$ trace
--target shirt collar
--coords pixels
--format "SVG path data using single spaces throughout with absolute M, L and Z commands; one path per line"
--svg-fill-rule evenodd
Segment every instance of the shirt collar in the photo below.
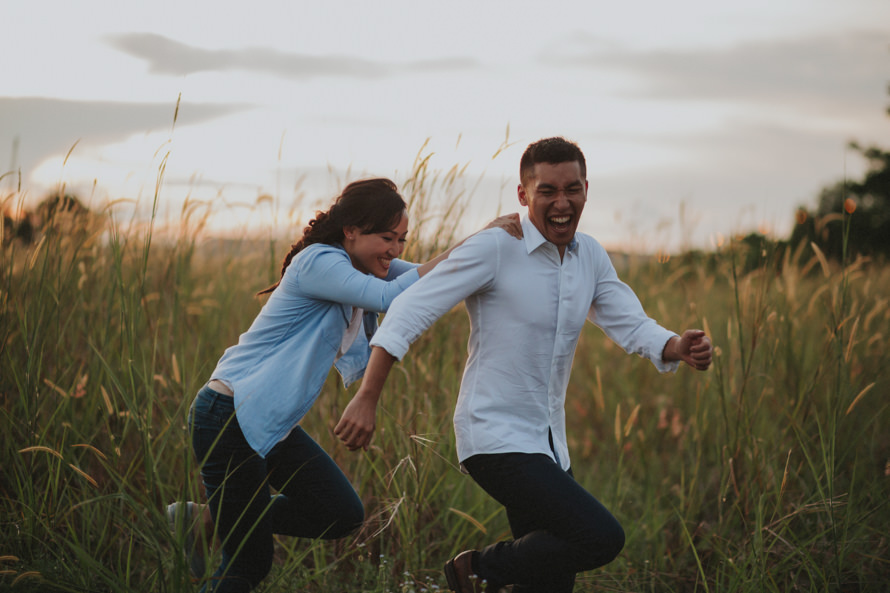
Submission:
M 525 243 L 527 251 L 530 255 L 535 250 L 548 241 L 530 220 L 527 214 L 521 218 L 521 224 Z M 572 252 L 576 250 L 578 243 L 577 237 L 574 236 L 568 247 L 567 251 Z

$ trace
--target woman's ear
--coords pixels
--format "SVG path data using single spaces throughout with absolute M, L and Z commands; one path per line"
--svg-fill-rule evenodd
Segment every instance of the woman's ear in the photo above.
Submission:
M 352 225 L 344 226 L 343 228 L 344 240 L 354 240 L 360 232 L 359 227 Z

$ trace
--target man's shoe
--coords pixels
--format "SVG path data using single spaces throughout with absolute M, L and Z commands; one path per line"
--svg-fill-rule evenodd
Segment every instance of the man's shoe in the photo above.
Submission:
M 200 521 L 202 508 L 194 502 L 187 502 L 183 503 L 175 502 L 167 506 L 166 515 L 171 532 L 176 536 L 179 529 L 185 529 L 183 548 L 191 576 L 195 579 L 202 579 L 205 574 L 205 564 L 202 550 L 195 536 L 196 523 Z
M 444 571 L 449 589 L 456 593 L 482 593 L 486 591 L 486 581 L 475 574 L 472 568 L 472 560 L 473 550 L 469 550 L 461 553 L 446 563 L 444 567 Z

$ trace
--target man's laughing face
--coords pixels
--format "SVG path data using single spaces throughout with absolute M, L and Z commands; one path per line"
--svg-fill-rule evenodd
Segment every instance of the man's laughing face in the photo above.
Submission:
M 588 183 L 582 176 L 580 164 L 576 160 L 558 163 L 536 163 L 534 167 L 534 176 L 518 188 L 518 192 L 520 204 L 528 207 L 528 218 L 547 240 L 556 245 L 561 256 L 565 253 L 565 248 L 573 240 L 586 200 Z

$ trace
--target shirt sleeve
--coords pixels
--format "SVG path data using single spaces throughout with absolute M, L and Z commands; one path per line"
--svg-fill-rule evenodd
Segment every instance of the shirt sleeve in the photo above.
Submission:
M 401 360 L 415 340 L 438 319 L 467 297 L 489 286 L 494 280 L 498 268 L 500 235 L 513 239 L 504 233 L 483 231 L 472 236 L 450 253 L 449 257 L 396 298 L 370 343 L 371 346 L 381 347 L 393 356 Z
M 421 265 L 416 263 L 410 262 L 400 259 L 393 259 L 391 262 L 388 274 L 386 280 L 391 281 L 407 272 L 418 269 L 417 268 Z
M 284 283 L 285 289 L 301 293 L 305 296 L 319 300 L 331 301 L 362 308 L 367 311 L 382 312 L 387 310 L 396 296 L 419 279 L 416 268 L 405 262 L 396 265 L 401 272 L 391 280 L 385 280 L 360 272 L 353 267 L 348 255 L 342 249 L 328 246 L 313 249 L 311 245 L 301 258 L 295 259 L 285 272 Z
M 680 362 L 666 362 L 662 360 L 664 345 L 677 334 L 662 327 L 646 314 L 637 296 L 629 286 L 620 280 L 605 250 L 597 244 L 594 257 L 596 288 L 587 319 L 602 329 L 610 339 L 619 345 L 628 353 L 635 353 L 650 360 L 660 372 L 675 372 Z

